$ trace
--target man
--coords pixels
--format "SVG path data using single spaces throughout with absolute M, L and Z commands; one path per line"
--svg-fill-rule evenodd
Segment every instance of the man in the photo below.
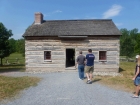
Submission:
M 85 63 L 84 65 L 85 61 L 85 57 L 86 56 L 82 55 L 82 51 L 79 51 L 79 56 L 77 58 L 76 66 L 78 63 L 78 69 L 79 77 L 82 81 L 84 78 L 84 67 Z
M 88 49 L 88 54 L 86 56 L 86 62 L 85 71 L 87 78 L 88 79 L 86 83 L 89 84 L 93 83 L 92 82 L 92 78 L 94 69 L 94 61 L 95 57 L 92 53 L 92 50 L 90 49 Z

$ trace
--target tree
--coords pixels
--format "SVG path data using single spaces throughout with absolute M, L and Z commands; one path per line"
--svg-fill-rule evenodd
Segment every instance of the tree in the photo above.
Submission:
M 140 32 L 137 37 L 136 42 L 137 42 L 134 48 L 135 53 L 140 54 Z
M 10 38 L 12 39 L 9 39 L 10 53 L 12 53 L 16 52 L 16 40 L 14 38 Z
M 131 57 L 135 55 L 136 54 L 134 50 L 134 46 L 136 45 L 138 41 L 136 41 L 137 39 L 138 33 L 138 29 L 135 28 L 131 30 L 128 30 L 124 28 L 120 30 L 122 34 L 122 36 L 120 38 L 120 55 L 123 56 Z
M 132 38 L 135 42 L 138 34 L 138 29 L 134 28 L 135 29 L 130 30 L 130 34 L 131 40 Z
M 125 39 L 129 37 L 129 31 L 127 29 L 123 28 L 124 29 L 120 29 L 120 31 L 122 34 L 122 36 L 120 36 L 120 55 L 122 56 L 126 56 L 125 53 L 124 47 L 125 49 L 124 41 L 127 40 Z
M 1 22 L 0 24 L 0 55 L 1 63 L 1 67 L 3 65 L 2 60 L 3 58 L 9 56 L 10 55 L 10 51 L 9 40 L 8 42 L 9 36 L 10 38 L 13 34 L 12 35 L 12 30 L 7 30 L 7 29 Z
M 25 56 L 25 41 L 22 37 L 20 40 L 19 38 L 16 42 L 16 51 L 20 53 L 24 56 Z
M 123 42 L 121 48 L 122 48 L 121 51 L 122 49 L 122 54 L 123 56 L 132 57 L 134 54 L 134 45 L 135 45 L 133 41 L 130 37 L 127 37 Z

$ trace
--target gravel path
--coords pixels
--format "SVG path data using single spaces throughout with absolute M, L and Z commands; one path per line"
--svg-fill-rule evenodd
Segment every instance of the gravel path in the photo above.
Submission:
M 5 73 L 2 75 L 17 76 L 35 76 L 43 78 L 41 82 L 38 83 L 38 86 L 29 88 L 24 90 L 19 96 L 14 99 L 7 102 L 6 100 L 4 103 L 0 103 L 0 105 L 139 105 L 140 103 L 140 98 L 131 98 L 132 93 L 129 93 L 122 91 L 112 89 L 102 85 L 97 82 L 95 82 L 91 84 L 86 84 L 85 81 L 81 80 L 78 79 L 78 75 L 77 72 L 60 72 L 50 73 L 34 74 L 22 72 L 13 72 L 9 73 Z

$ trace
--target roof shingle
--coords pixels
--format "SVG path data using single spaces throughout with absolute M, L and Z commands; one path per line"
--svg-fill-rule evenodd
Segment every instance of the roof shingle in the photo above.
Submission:
M 41 24 L 37 25 L 33 24 L 29 27 L 23 35 L 24 37 L 29 36 L 62 36 L 60 35 L 64 36 L 67 35 L 65 36 L 82 35 L 90 35 L 88 36 L 93 35 L 121 35 L 121 33 L 120 32 L 111 19 L 93 19 L 91 20 L 49 20 L 45 21 Z

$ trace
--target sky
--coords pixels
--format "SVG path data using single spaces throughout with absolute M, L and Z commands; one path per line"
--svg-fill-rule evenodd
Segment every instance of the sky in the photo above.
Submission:
M 34 14 L 37 12 L 41 12 L 44 16 L 44 20 L 60 20 L 89 19 L 110 19 L 114 22 L 118 29 L 125 28 L 128 30 L 132 30 L 132 29 L 136 28 L 140 31 L 140 0 L 0 0 L 0 20 L 8 30 L 11 29 L 13 34 L 12 38 L 17 39 L 15 40 L 22 38 L 22 36 L 27 28 L 34 22 Z

